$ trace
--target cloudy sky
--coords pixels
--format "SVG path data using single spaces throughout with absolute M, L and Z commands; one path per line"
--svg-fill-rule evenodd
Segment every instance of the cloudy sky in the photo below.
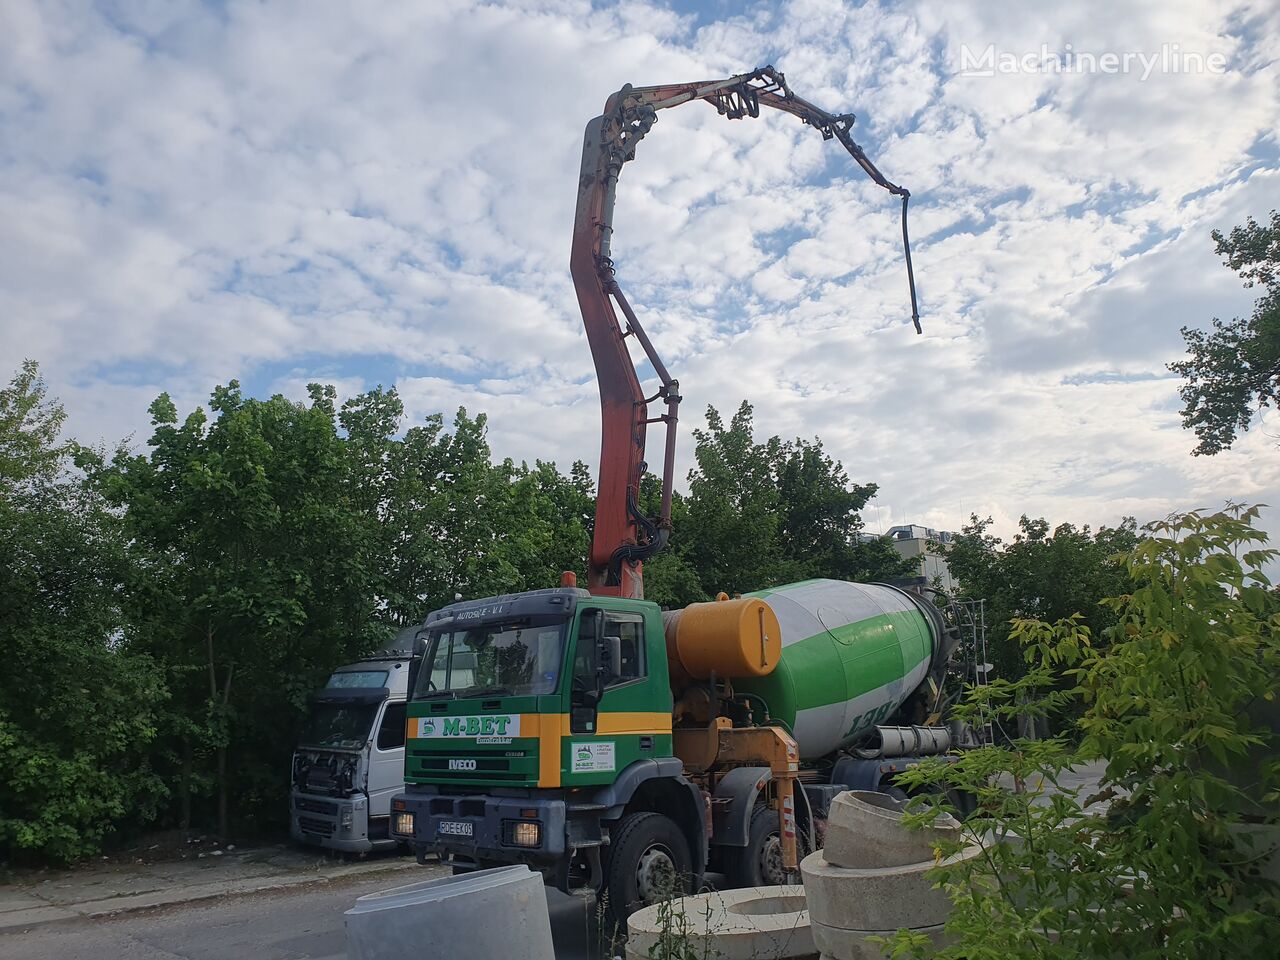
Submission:
M 614 251 L 621 282 L 684 390 L 686 425 L 750 399 L 761 432 L 821 437 L 857 479 L 881 484 L 870 528 L 906 521 L 956 528 L 968 513 L 992 514 L 1006 532 L 1020 513 L 1095 524 L 1235 499 L 1280 504 L 1280 423 L 1260 422 L 1226 455 L 1193 459 L 1169 362 L 1182 354 L 1179 326 L 1247 313 L 1253 297 L 1216 259 L 1209 233 L 1280 206 L 1280 72 L 1274 54 L 1280 11 L 1273 3 L 1201 0 L 1077 3 L 624 2 L 238 2 L 4 0 L 0 5 L 0 358 L 9 371 L 24 357 L 39 359 L 80 440 L 147 439 L 147 403 L 166 389 L 185 411 L 233 376 L 254 393 L 301 396 L 308 380 L 334 382 L 345 395 L 379 383 L 397 385 L 414 417 L 459 407 L 489 412 L 497 455 L 595 463 L 599 431 L 595 381 L 566 266 L 583 127 L 620 85 L 711 79 L 771 63 L 811 102 L 859 116 L 855 135 L 889 178 L 911 188 L 914 255 L 925 335 L 911 331 L 895 203 L 858 173 L 842 150 L 782 114 L 729 123 L 700 103 L 664 112 L 620 182 Z M 680 475 L 692 459 L 685 429 Z

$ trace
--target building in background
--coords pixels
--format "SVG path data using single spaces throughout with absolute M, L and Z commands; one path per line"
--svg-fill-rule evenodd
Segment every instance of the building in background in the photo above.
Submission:
M 886 534 L 899 554 L 905 558 L 918 560 L 917 575 L 924 578 L 925 584 L 952 593 L 955 588 L 955 583 L 942 551 L 955 539 L 953 533 L 913 524 L 892 526 Z

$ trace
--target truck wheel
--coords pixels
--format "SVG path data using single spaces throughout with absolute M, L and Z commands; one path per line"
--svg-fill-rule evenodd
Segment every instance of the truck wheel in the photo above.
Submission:
M 747 846 L 741 848 L 731 847 L 725 848 L 725 871 L 732 887 L 737 888 L 780 885 L 786 882 L 783 865 L 779 823 L 777 811 L 762 804 L 755 806 L 749 826 Z M 803 850 L 801 846 L 798 851 L 803 855 Z
M 638 909 L 673 895 L 679 896 L 686 892 L 692 869 L 692 861 L 687 840 L 674 822 L 660 813 L 640 812 L 625 816 L 612 833 L 603 892 L 607 898 L 606 908 L 609 921 L 624 926 L 626 918 Z

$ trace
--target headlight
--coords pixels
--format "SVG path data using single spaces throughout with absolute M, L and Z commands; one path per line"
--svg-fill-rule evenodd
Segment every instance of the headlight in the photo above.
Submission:
M 412 837 L 414 834 L 414 814 L 411 812 L 395 812 L 393 820 L 393 832 L 399 835 Z
M 540 846 L 540 826 L 539 822 L 521 821 L 504 821 L 504 829 L 506 844 L 514 846 L 535 848 Z

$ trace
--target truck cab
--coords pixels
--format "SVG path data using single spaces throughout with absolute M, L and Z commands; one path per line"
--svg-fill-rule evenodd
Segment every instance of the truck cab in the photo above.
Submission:
M 409 704 L 404 792 L 394 799 L 392 836 L 409 842 L 421 860 L 431 852 L 461 871 L 501 863 L 526 863 L 562 890 L 601 885 L 601 850 L 626 814 L 663 811 L 681 835 L 666 843 L 668 865 L 681 874 L 701 874 L 706 858 L 702 794 L 683 777 L 681 761 L 672 752 L 672 701 L 661 611 L 651 602 L 596 596 L 571 586 L 455 604 L 432 614 L 425 624 L 427 653 Z
M 414 628 L 404 640 L 408 648 L 382 651 L 365 660 L 339 667 L 330 677 L 325 687 L 312 696 L 309 714 L 293 756 L 289 830 L 294 840 L 348 853 L 364 853 L 397 845 L 389 830 L 391 798 L 404 787 L 406 704 L 421 655 L 412 650 Z

